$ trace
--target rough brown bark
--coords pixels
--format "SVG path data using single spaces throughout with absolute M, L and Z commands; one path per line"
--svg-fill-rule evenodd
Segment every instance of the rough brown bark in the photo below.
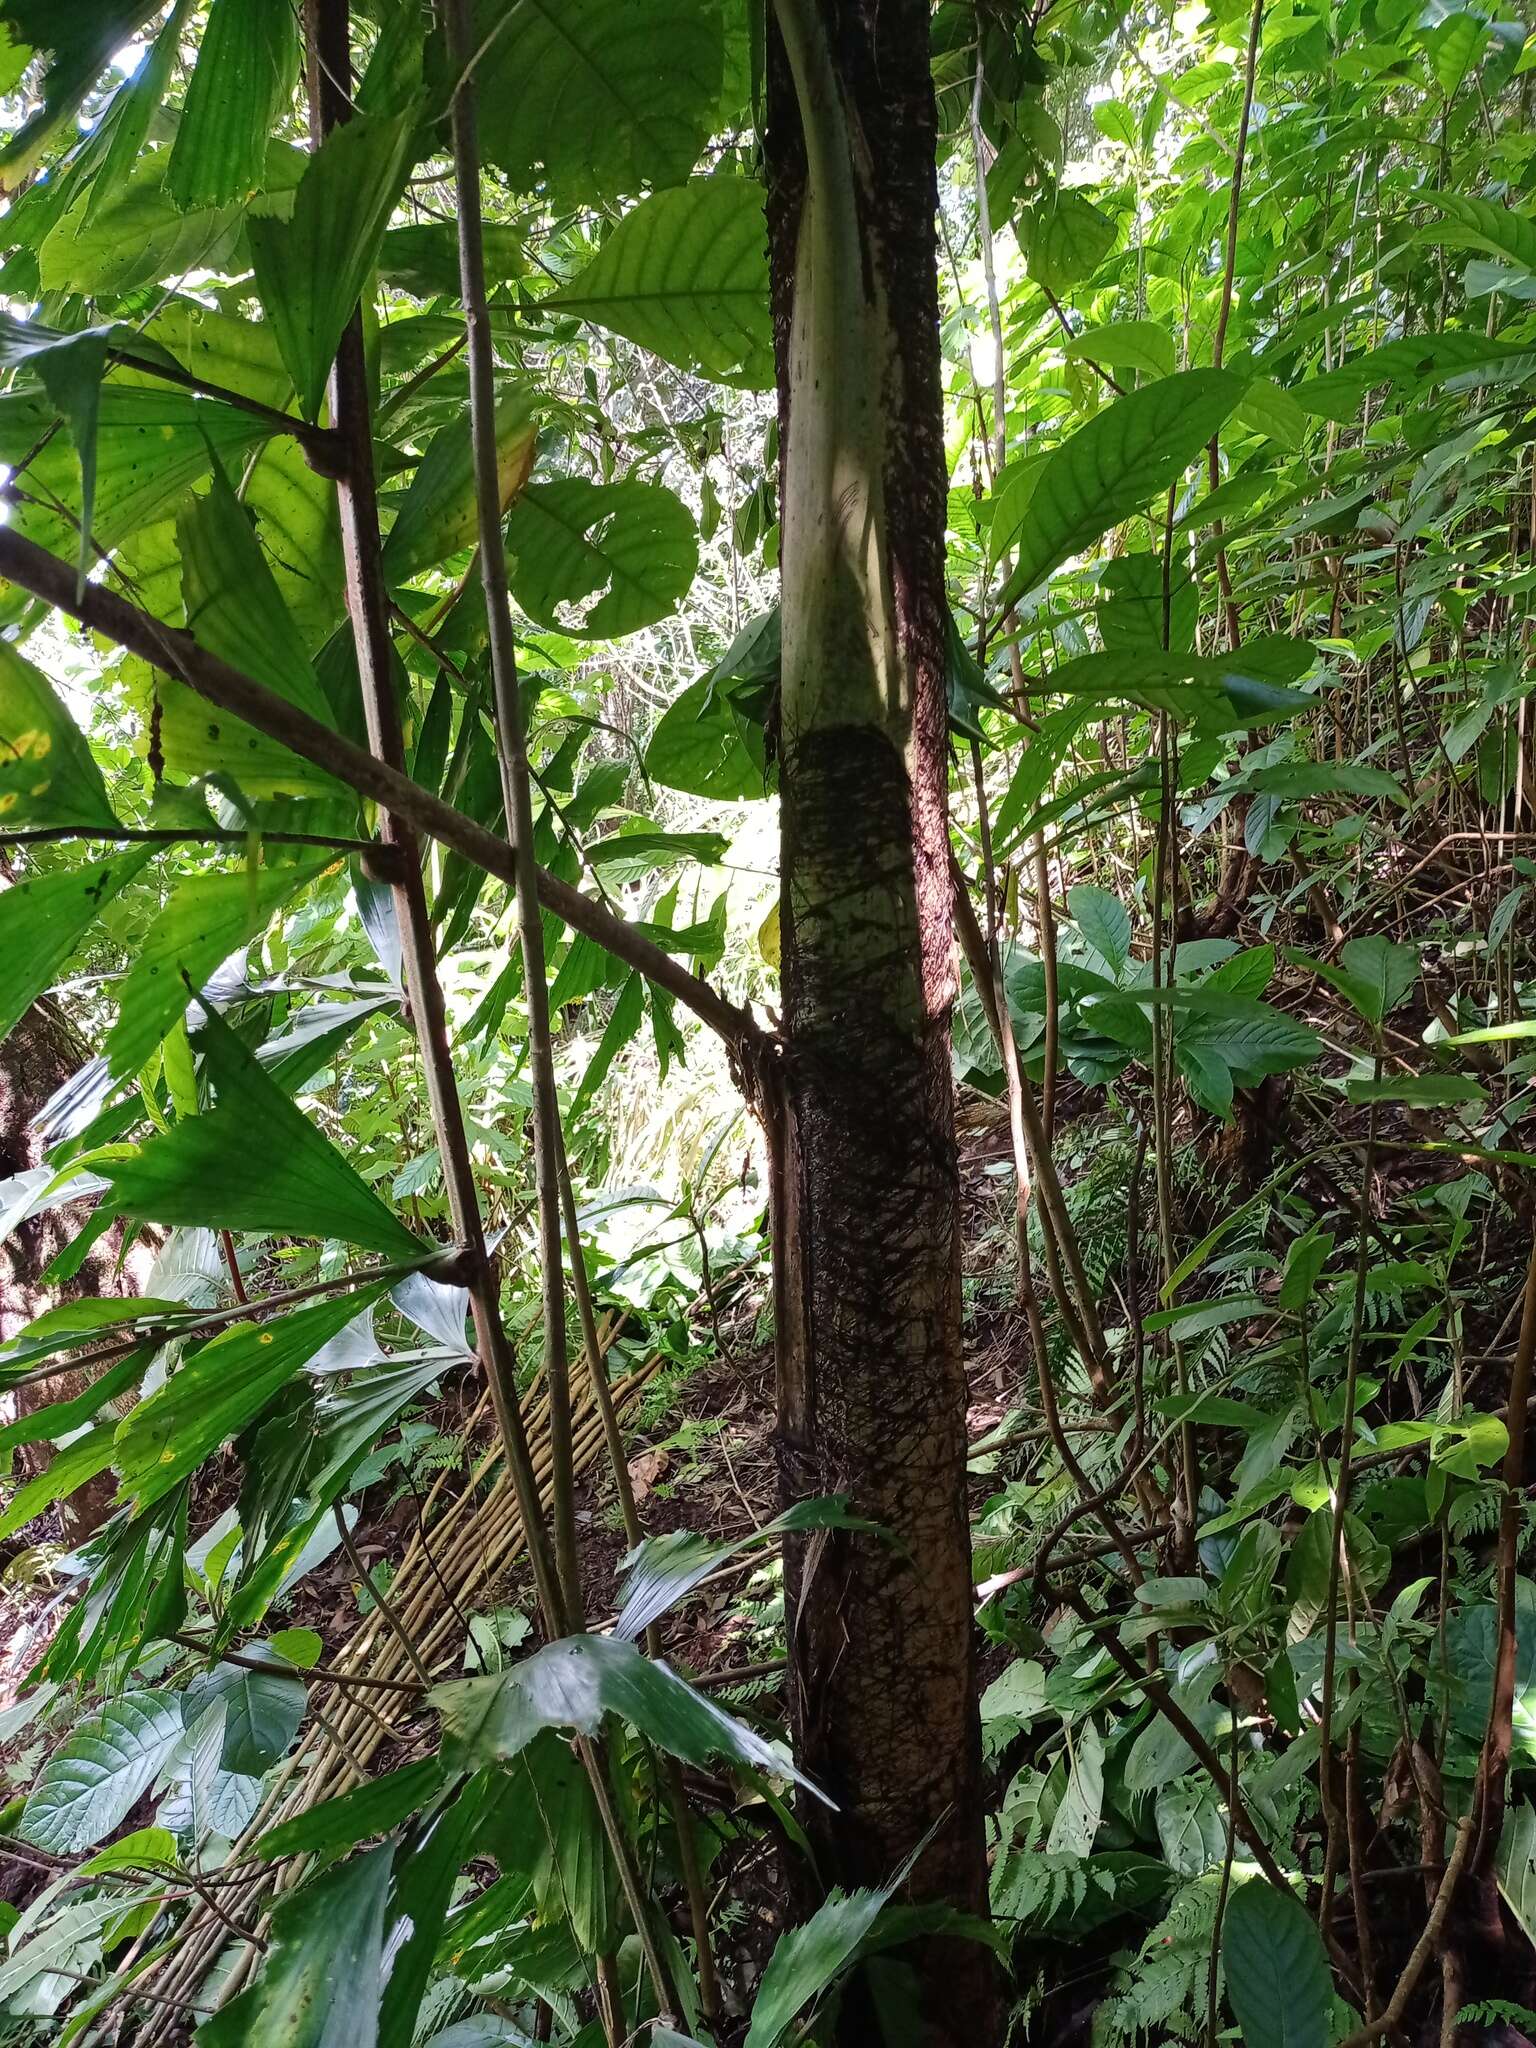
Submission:
M 800 245 L 809 186 L 804 125 L 805 66 L 771 38 L 767 159 L 783 460 L 785 660 L 781 742 L 785 1054 L 779 1088 L 775 1238 L 781 1470 L 787 1498 L 839 1493 L 889 1535 L 814 1534 L 789 1557 L 791 1698 L 800 1762 L 839 1805 L 804 1812 L 826 1883 L 885 1885 L 921 1850 L 904 1895 L 984 1912 L 986 1894 L 972 1629 L 956 1160 L 948 1027 L 953 981 L 948 839 L 943 541 L 946 488 L 939 369 L 933 109 L 926 0 L 819 0 L 800 25 L 824 32 L 846 130 L 846 165 L 857 188 L 857 259 L 850 303 L 809 319 L 796 294 L 826 288 L 829 263 Z M 903 1952 L 917 1973 L 926 2039 L 981 2048 L 1000 2034 L 987 1952 L 950 1938 Z M 867 1986 L 845 2000 L 841 2039 L 865 2044 L 880 2038 Z M 811 362 L 836 332 L 831 399 Z

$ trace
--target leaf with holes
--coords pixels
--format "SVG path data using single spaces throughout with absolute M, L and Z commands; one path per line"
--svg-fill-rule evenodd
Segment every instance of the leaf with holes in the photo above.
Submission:
M 676 185 L 693 169 L 709 137 L 724 78 L 724 28 L 718 0 L 546 0 L 502 0 L 476 72 L 482 144 L 487 158 L 506 172 L 518 190 L 530 191 L 540 183 L 555 206 L 613 200 L 652 187 Z
M 513 594 L 530 616 L 541 624 L 586 638 L 617 638 L 655 622 L 671 612 L 690 586 L 697 566 L 697 535 L 691 515 L 671 490 L 631 478 L 608 486 L 568 478 L 528 487 L 513 508 L 507 527 Z

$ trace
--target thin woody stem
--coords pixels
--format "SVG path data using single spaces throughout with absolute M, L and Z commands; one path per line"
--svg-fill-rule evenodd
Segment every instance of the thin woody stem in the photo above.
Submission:
M 486 610 L 500 777 L 507 825 L 515 856 L 514 876 L 532 1076 L 534 1145 L 545 1370 L 548 1397 L 555 1554 L 568 1624 L 581 1626 L 582 1597 L 576 1535 L 568 1351 L 561 1253 L 560 1174 L 562 1143 L 550 1024 L 546 959 L 533 848 L 533 821 L 526 732 L 518 688 L 517 662 L 502 526 L 502 492 L 496 438 L 494 366 L 485 281 L 475 89 L 465 76 L 452 98 L 451 129 L 457 199 L 461 296 L 466 324 L 471 436 L 479 542 L 478 559 Z M 442 11 L 451 66 L 462 70 L 472 54 L 472 27 L 462 0 L 445 0 Z
M 403 948 L 405 971 L 455 1235 L 464 1250 L 477 1351 L 485 1371 L 523 1524 L 530 1564 L 551 1635 L 564 1629 L 564 1605 L 551 1562 L 535 1473 L 518 1391 L 515 1355 L 501 1318 L 497 1270 L 487 1248 L 456 1077 L 418 843 L 411 821 L 385 810 L 380 834 L 397 854 L 391 881 Z M 370 752 L 397 774 L 403 772 L 404 744 L 391 676 L 392 652 L 374 476 L 369 393 L 361 314 L 355 311 L 342 337 L 331 378 L 331 412 L 346 446 L 345 475 L 337 486 L 347 589 Z M 317 144 L 351 113 L 348 0 L 305 0 L 312 136 Z
M 512 846 L 413 780 L 396 763 L 371 753 L 202 647 L 189 633 L 169 626 L 97 582 L 78 587 L 75 567 L 7 526 L 0 526 L 0 576 L 178 679 L 206 701 L 236 717 L 392 814 L 402 826 L 438 841 L 488 873 L 514 884 L 516 858 Z M 537 889 L 542 906 L 679 1000 L 726 1040 L 733 1052 L 749 1059 L 765 1055 L 769 1037 L 753 1019 L 641 932 L 572 885 L 539 868 Z

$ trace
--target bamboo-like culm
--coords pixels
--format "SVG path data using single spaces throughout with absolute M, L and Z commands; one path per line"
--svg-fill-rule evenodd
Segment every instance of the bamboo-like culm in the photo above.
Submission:
M 476 1463 L 461 1491 L 449 1494 L 454 1471 L 439 1473 L 423 1504 L 420 1528 L 407 1547 L 390 1589 L 393 1606 L 434 1678 L 462 1675 L 463 1617 L 503 1582 L 525 1549 L 522 1518 L 497 1444 Z M 334 1694 L 322 1723 L 311 1721 L 232 1852 L 237 1863 L 267 1831 L 354 1787 L 384 1745 L 399 1738 L 420 1712 L 408 1693 L 392 1694 L 374 1686 L 350 1692 L 343 1681 L 315 1680 Z M 141 1980 L 159 1996 L 192 2005 L 231 1941 L 227 1927 L 201 1901 L 193 1901 L 171 1951 Z M 412 1676 L 401 1646 L 376 1609 L 327 1661 L 328 1671 L 405 1682 Z M 249 1883 L 224 1891 L 224 1911 L 241 1925 L 254 1926 L 306 1872 L 302 1858 L 280 1863 L 252 1862 Z M 572 1409 L 573 1465 L 582 1474 L 605 1453 L 604 1423 L 587 1374 L 580 1374 Z M 522 1400 L 536 1480 L 547 1503 L 552 1470 L 548 1405 L 541 1373 Z M 260 1957 L 256 1948 L 247 1946 L 219 1972 L 215 1998 L 220 2005 L 246 1985 Z M 175 2005 L 160 2005 L 145 2017 L 140 2048 L 162 2048 L 181 2021 Z M 653 1357 L 611 1390 L 614 1407 L 622 1414 L 639 1393 L 659 1362 Z M 619 1325 L 609 1318 L 601 1333 L 605 1352 Z

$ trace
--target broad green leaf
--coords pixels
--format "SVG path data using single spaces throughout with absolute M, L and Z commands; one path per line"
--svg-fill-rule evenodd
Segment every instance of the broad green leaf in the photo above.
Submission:
M 399 1259 L 425 1256 L 428 1248 L 412 1235 L 216 1015 L 209 1015 L 194 1040 L 217 1098 L 214 1108 L 151 1138 L 134 1157 L 108 1165 L 116 1203 L 123 1213 L 157 1222 L 342 1240 Z
M 398 289 L 423 299 L 458 298 L 461 286 L 457 225 L 450 223 L 392 226 L 385 234 L 378 265 L 381 278 Z M 482 230 L 483 255 L 487 284 L 497 284 L 521 275 L 528 269 L 527 241 L 521 230 L 487 223 Z
M 257 1981 L 197 2031 L 197 2048 L 377 2048 L 380 1999 L 384 1980 L 383 1955 L 386 1916 L 395 1850 L 387 1844 L 327 1871 L 284 1899 L 273 1912 L 269 1946 Z
M 729 850 L 730 842 L 723 834 L 712 832 L 669 832 L 640 828 L 589 841 L 586 850 L 587 864 L 610 882 L 623 885 L 649 874 L 685 864 L 717 866 Z
M 1425 51 L 1433 78 L 1448 100 L 1454 96 L 1477 66 L 1489 39 L 1489 27 L 1481 17 L 1467 10 L 1455 8 L 1446 12 L 1427 10 L 1415 32 L 1416 38 Z
M 1292 761 L 1258 769 L 1244 776 L 1246 785 L 1264 794 L 1299 799 L 1340 792 L 1372 798 L 1381 797 L 1405 806 L 1409 800 L 1398 778 L 1369 762 L 1344 763 Z
M 238 501 L 217 462 L 207 492 L 192 499 L 176 522 L 185 625 L 202 646 L 322 723 L 332 723 L 329 705 L 316 679 L 303 641 L 285 605 L 247 512 Z M 247 796 L 337 794 L 338 786 L 331 778 L 276 741 L 206 701 L 181 682 L 169 678 L 158 684 L 162 713 L 162 739 L 167 767 L 189 778 L 221 772 L 233 778 Z
M 472 442 L 461 419 L 455 418 L 439 429 L 418 466 L 386 541 L 383 557 L 384 573 L 391 584 L 400 584 L 475 543 L 477 529 Z M 537 435 L 533 393 L 526 385 L 503 385 L 497 396 L 495 414 L 501 506 L 504 512 L 526 483 L 535 458 Z
M 284 364 L 274 329 L 269 324 L 220 311 L 189 296 L 173 296 L 135 330 L 141 341 L 134 354 L 146 354 L 145 344 L 157 344 L 178 364 L 205 385 L 232 392 L 278 410 L 284 409 L 292 394 L 292 381 Z M 119 380 L 138 379 L 126 368 L 116 374 Z M 275 445 L 297 448 L 286 436 Z
M 393 1855 L 388 1973 L 379 2012 L 379 2048 L 411 2048 L 418 2038 L 417 2019 L 430 1983 L 448 1908 L 458 1888 L 461 1868 L 475 1853 L 490 1774 L 481 1774 L 407 1828 Z M 618 1933 L 605 1925 L 596 1931 L 593 1947 L 600 1952 L 611 1953 Z M 589 1834 L 601 1845 L 600 1827 L 594 1818 Z M 568 1759 L 573 1775 L 586 1779 L 573 1758 Z M 572 1879 L 579 1877 L 579 1869 L 571 1867 Z
M 164 386 L 121 382 L 113 372 L 101 390 L 97 424 L 93 539 L 98 547 L 111 551 L 169 513 L 192 483 L 207 474 L 215 455 L 229 461 L 268 436 L 267 424 L 231 407 Z M 10 523 L 38 544 L 72 558 L 79 545 L 82 468 L 69 437 L 50 433 L 58 414 L 52 400 L 17 391 L 0 398 L 0 461 L 26 465 L 18 478 L 35 501 L 13 506 Z
M 416 126 L 414 110 L 388 117 L 359 115 L 333 131 L 308 165 L 298 187 L 290 220 L 252 216 L 246 223 L 261 301 L 276 334 L 305 418 L 316 419 L 339 342 L 376 261 L 385 228 L 411 166 Z
M 18 1487 L 0 1519 L 0 1540 L 13 1535 L 54 1503 L 66 1499 L 113 1464 L 114 1418 L 83 1433 L 57 1452 L 45 1470 Z
M 345 616 L 345 577 L 335 485 L 308 465 L 297 440 L 276 436 L 261 449 L 246 472 L 241 503 L 256 515 L 258 536 L 280 596 L 306 648 L 313 653 L 326 643 Z
M 1164 1860 L 1171 1871 L 1184 1878 L 1195 1878 L 1219 1864 L 1225 1849 L 1225 1817 L 1211 1787 L 1204 1779 L 1185 1778 L 1162 1784 L 1154 1802 L 1154 1816 Z
M 1367 1078 L 1346 1081 L 1345 1092 L 1351 1102 L 1362 1103 L 1398 1101 L 1421 1107 L 1446 1107 L 1481 1103 L 1486 1100 L 1486 1089 L 1470 1075 L 1389 1075 L 1378 1081 Z
M 754 754 L 741 719 L 728 694 L 708 674 L 687 687 L 670 703 L 652 733 L 645 757 L 647 773 L 664 786 L 724 801 L 738 801 L 765 796 L 765 766 Z
M 1100 1826 L 1104 1794 L 1104 1741 L 1092 1719 L 1080 1722 L 1069 1750 L 1071 1767 L 1066 1792 L 1052 1822 L 1046 1844 L 1047 1852 L 1087 1856 Z
M 23 1838 L 52 1854 L 69 1857 L 92 1847 L 117 1828 L 152 1784 L 182 1738 L 182 1716 L 178 1696 L 164 1691 L 148 1690 L 123 1695 L 83 1721 L 44 1767 L 26 1802 L 19 1830 Z
M 324 870 L 322 862 L 307 865 L 234 870 L 194 875 L 181 882 L 138 945 L 135 960 L 119 992 L 118 1016 L 102 1048 L 116 1077 L 137 1072 L 220 963 L 264 930 L 276 909 Z
M 1083 936 L 1106 963 L 1117 978 L 1129 959 L 1131 936 L 1131 918 L 1124 905 L 1108 891 L 1085 884 L 1069 887 L 1068 903 L 1071 914 Z
M 617 638 L 654 623 L 672 611 L 692 583 L 697 564 L 697 534 L 689 511 L 667 488 L 630 478 L 608 486 L 573 477 L 527 487 L 513 507 L 507 528 L 513 594 L 526 612 L 540 624 L 585 638 Z
M 95 523 L 97 444 L 102 385 L 111 349 L 125 345 L 135 346 L 140 357 L 153 360 L 164 354 L 156 344 L 118 322 L 62 335 L 35 322 L 21 322 L 0 314 L 0 365 L 23 368 L 36 375 L 65 422 L 79 458 L 81 519 L 77 554 L 82 582 L 89 567 Z
M 1347 981 L 1342 988 L 1367 1021 L 1379 1025 L 1396 1009 L 1417 984 L 1419 969 L 1418 948 L 1374 936 L 1349 940 L 1341 950 L 1340 963 Z
M 37 997 L 44 993 L 101 911 L 149 861 L 152 848 L 135 848 L 83 866 L 27 876 L 0 892 L 0 1042 L 9 1035 Z
M 108 194 L 122 187 L 167 97 L 167 89 L 181 52 L 183 30 L 196 0 L 177 0 L 156 35 L 149 53 L 119 89 L 96 132 L 102 135 L 103 146 L 94 181 L 98 193 Z
M 728 1558 L 793 1533 L 830 1528 L 868 1532 L 875 1526 L 848 1513 L 844 1498 L 829 1497 L 804 1500 L 747 1536 L 719 1543 L 683 1529 L 646 1540 L 624 1558 L 621 1568 L 627 1575 L 624 1602 L 612 1629 L 615 1638 L 634 1640 Z
M 1507 1818 L 1500 1841 L 1498 1861 L 1500 1890 L 1510 1910 L 1528 1939 L 1536 1944 L 1536 1806 L 1523 1802 L 1516 1805 Z
M 1162 653 L 1166 639 L 1168 649 L 1181 655 L 1193 653 L 1199 609 L 1198 589 L 1177 551 L 1170 561 L 1165 623 L 1164 566 L 1161 551 L 1118 555 L 1100 565 L 1098 576 L 1099 588 L 1107 594 L 1096 610 L 1105 650 Z
M 1391 342 L 1353 357 L 1337 369 L 1291 386 L 1293 396 L 1306 411 L 1343 423 L 1356 421 L 1364 392 L 1388 382 L 1416 396 L 1421 388 L 1437 383 L 1501 382 L 1529 377 L 1532 366 L 1531 350 L 1468 332 L 1447 331 L 1419 335 Z
M 49 53 L 39 106 L 0 148 L 0 165 L 12 190 L 20 184 L 19 173 L 33 166 L 51 138 L 75 112 L 110 59 L 158 11 L 157 0 L 100 0 L 94 5 L 59 6 L 55 0 L 7 0 L 4 24 L 9 42 L 25 50 Z
M 576 1635 L 552 1643 L 503 1673 L 437 1685 L 429 1697 L 443 1719 L 445 1758 L 451 1767 L 468 1769 L 517 1756 L 543 1728 L 570 1728 L 595 1736 L 606 1714 L 615 1714 L 668 1753 L 699 1765 L 715 1757 L 777 1776 L 791 1776 L 813 1794 L 817 1789 L 795 1771 L 785 1756 L 677 1677 L 664 1663 L 646 1658 L 633 1644 L 610 1637 Z
M 0 1455 L 6 1454 L 18 1444 L 52 1441 L 56 1443 L 91 1422 L 105 1404 L 131 1392 L 148 1367 L 153 1351 L 147 1349 L 127 1355 L 75 1397 L 41 1406 L 0 1427 Z
M 1303 441 L 1309 424 L 1307 413 L 1289 390 L 1270 379 L 1260 377 L 1253 380 L 1236 409 L 1236 416 L 1247 426 L 1289 450 L 1299 449 Z
M 1311 651 L 1298 642 L 1260 638 L 1230 655 L 1201 657 L 1190 651 L 1165 653 L 1159 648 L 1129 646 L 1078 655 L 1055 667 L 1047 680 L 1051 689 L 1092 698 L 1128 700 L 1221 730 L 1296 716 L 1310 708 L 1312 700 L 1290 687 L 1288 680 L 1312 665 Z
M 731 801 L 765 797 L 769 775 L 761 721 L 752 712 L 777 686 L 781 661 L 780 615 L 777 606 L 747 622 L 719 662 L 677 696 L 656 725 L 646 752 L 646 773 L 670 787 Z
M 1148 387 L 1116 399 L 1053 451 L 1039 472 L 1017 541 L 1018 559 L 996 608 L 1004 613 L 1069 559 L 1124 519 L 1145 509 L 1152 498 L 1168 489 L 1211 439 L 1244 393 L 1241 379 L 1220 370 L 1193 370 L 1158 380 Z
M 618 199 L 649 187 L 676 186 L 692 171 L 710 135 L 723 81 L 724 39 L 720 0 L 653 0 L 642 8 L 627 0 L 491 0 L 482 12 L 487 45 L 475 70 L 484 153 L 524 192 L 541 184 L 555 206 Z
M 1176 359 L 1173 339 L 1165 327 L 1151 320 L 1127 320 L 1087 329 L 1071 338 L 1063 352 L 1070 361 L 1090 361 L 1110 370 L 1128 369 L 1155 379 L 1173 374 Z
M 848 1895 L 835 1888 L 808 1921 L 781 1934 L 759 1984 L 744 2048 L 776 2048 L 807 2005 L 822 1994 L 848 1965 L 889 1899 L 889 1891 L 859 1891 Z
M 186 1688 L 184 1713 L 189 1727 L 217 1701 L 225 1708 L 224 1734 L 219 1760 L 223 1770 L 260 1777 L 286 1754 L 304 1716 L 307 1694 L 302 1680 L 268 1648 L 250 1645 L 241 1654 L 270 1661 L 271 1669 L 258 1671 L 224 1662 Z
M 324 1651 L 323 1638 L 312 1629 L 298 1627 L 278 1631 L 268 1638 L 268 1648 L 287 1663 L 301 1670 L 310 1670 L 321 1658 Z
M 1451 1674 L 1451 1716 L 1462 1735 L 1479 1742 L 1486 1730 L 1497 1665 L 1500 1636 L 1498 1608 L 1490 1601 L 1460 1607 L 1448 1616 L 1446 1627 L 1447 1667 Z M 1521 1576 L 1515 1581 L 1516 1657 L 1512 1730 L 1516 1750 L 1536 1759 L 1536 1582 Z
M 1536 220 L 1498 203 L 1467 194 L 1448 192 L 1415 195 L 1420 202 L 1432 206 L 1447 217 L 1444 222 L 1419 230 L 1416 241 L 1478 249 L 1503 258 L 1522 272 L 1536 273 Z
M 240 1432 L 317 1352 L 378 1298 L 377 1288 L 324 1300 L 263 1325 L 236 1325 L 199 1346 L 156 1393 L 139 1405 L 118 1428 L 115 1449 L 122 1498 L 142 1508 L 162 1498 L 211 1453 Z
M 434 1756 L 396 1769 L 280 1823 L 263 1834 L 255 1845 L 256 1853 L 269 1858 L 303 1855 L 328 1856 L 375 1836 L 387 1833 L 432 1799 L 447 1781 L 442 1762 Z
M 1228 2000 L 1241 2028 L 1245 2048 L 1326 2048 L 1331 2038 L 1332 1978 L 1318 1928 L 1299 1901 L 1285 1895 L 1266 1879 L 1255 1877 L 1235 1886 L 1228 1901 L 1221 1933 L 1221 1958 Z
M 1319 1277 L 1333 1248 L 1333 1234 L 1316 1227 L 1294 1240 L 1288 1249 L 1277 1299 L 1280 1307 L 1293 1313 L 1302 1309 L 1311 1301 Z
M 291 9 L 261 0 L 212 0 L 165 176 L 166 192 L 180 208 L 219 207 L 249 198 L 263 183 L 269 140 L 296 78 L 299 55 L 298 25 Z
M 1043 199 L 1025 211 L 1016 225 L 1029 276 L 1052 294 L 1060 296 L 1091 275 L 1114 245 L 1117 233 L 1115 223 L 1079 191 L 1066 190 Z
M 585 270 L 541 303 L 610 328 L 679 367 L 742 388 L 771 390 L 774 376 L 762 188 L 753 180 L 720 175 L 654 194 L 624 215 Z
M 230 259 L 241 227 L 241 209 L 236 205 L 182 211 L 164 187 L 165 156 L 155 152 L 140 159 L 121 193 L 99 196 L 94 185 L 81 195 L 43 242 L 38 255 L 42 284 L 47 292 L 111 300 L 122 298 L 139 288 L 199 269 L 221 270 Z
M 116 823 L 101 776 L 86 742 L 45 677 L 7 640 L 0 639 L 0 817 L 6 829 L 28 825 L 112 826 Z

